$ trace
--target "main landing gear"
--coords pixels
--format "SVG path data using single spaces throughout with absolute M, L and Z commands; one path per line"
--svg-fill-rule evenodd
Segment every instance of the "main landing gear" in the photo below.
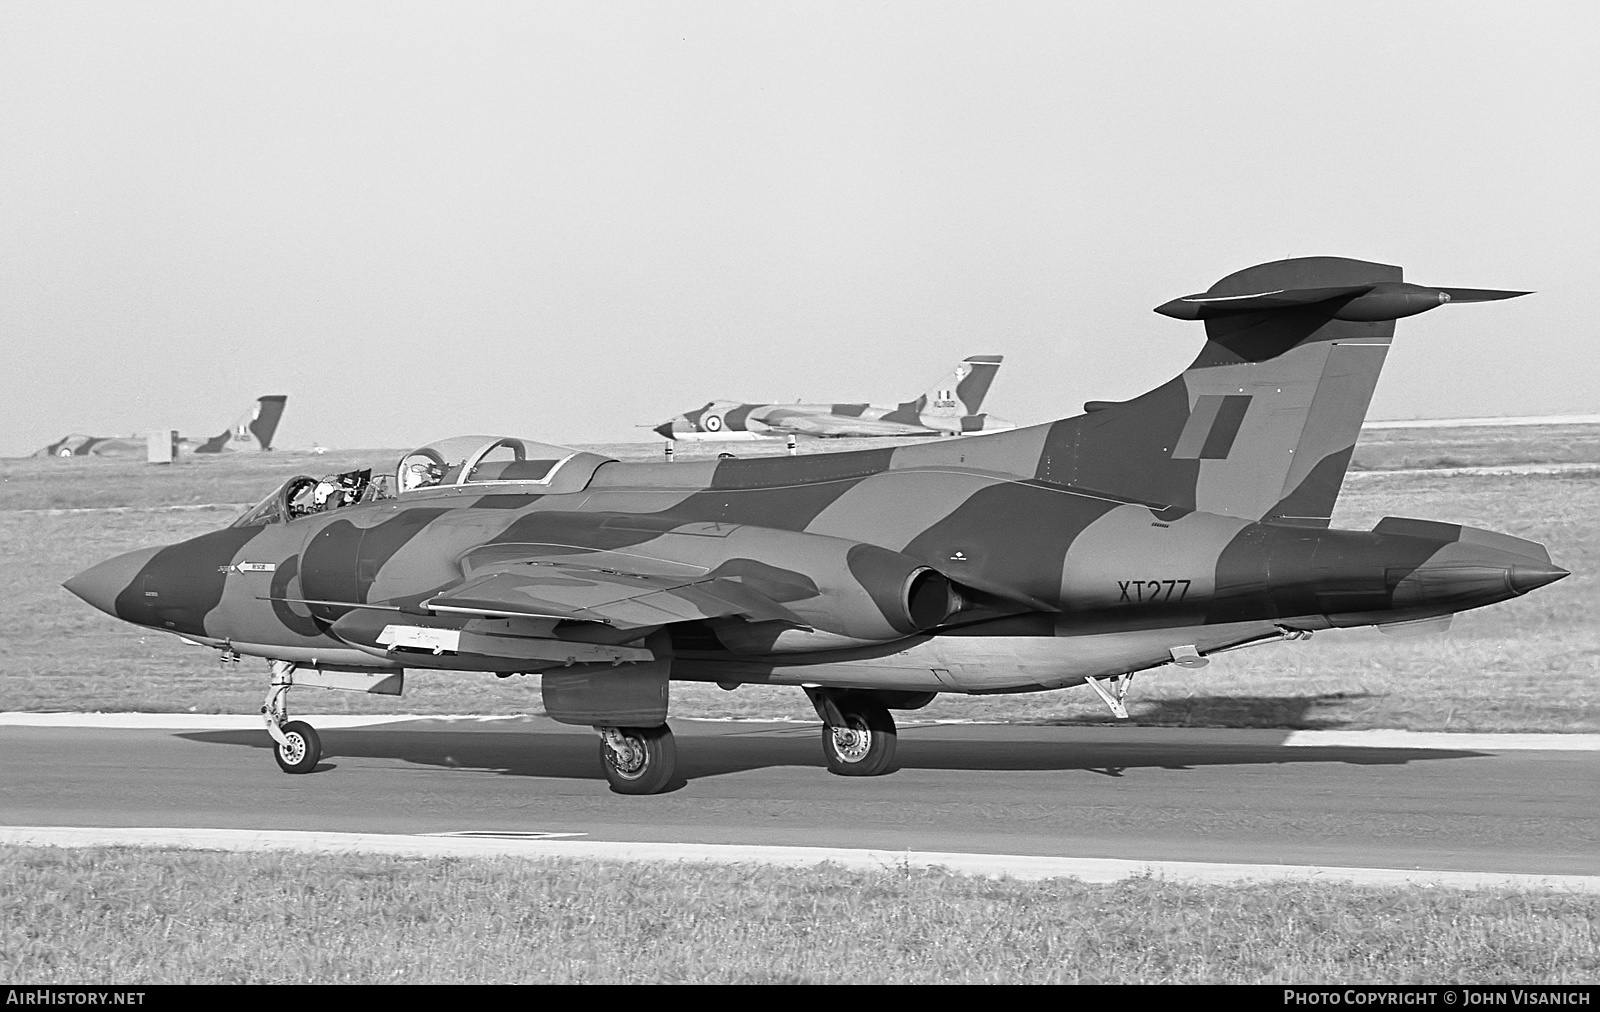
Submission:
M 274 756 L 281 769 L 290 774 L 310 773 L 321 759 L 321 745 L 319 736 L 313 727 L 305 722 L 288 720 L 287 694 L 294 684 L 293 677 L 296 665 L 287 661 L 273 661 L 271 681 L 262 711 L 268 731 L 275 743 Z
M 823 722 L 822 735 L 823 752 L 829 771 L 840 776 L 878 776 L 893 771 L 897 740 L 896 724 L 888 708 L 869 697 L 808 687 L 806 691 Z
M 666 723 L 653 727 L 595 727 L 601 737 L 600 752 L 603 767 L 612 790 L 619 794 L 644 795 L 659 793 L 671 787 L 676 775 L 676 749 L 674 736 Z

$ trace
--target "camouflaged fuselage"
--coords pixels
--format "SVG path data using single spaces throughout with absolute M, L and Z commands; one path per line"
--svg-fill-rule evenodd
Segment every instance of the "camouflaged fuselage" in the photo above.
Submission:
M 571 578 L 564 569 L 660 572 L 689 584 L 728 571 L 788 612 L 693 619 L 676 642 L 673 677 L 965 691 L 1000 691 L 1064 685 L 1168 662 L 1175 646 L 1193 646 L 1201 653 L 1298 630 L 1419 619 L 1503 600 L 1538 579 L 1541 562 L 1526 542 L 1470 543 L 1450 524 L 1391 533 L 1321 530 L 1134 503 L 953 463 L 927 464 L 899 450 L 670 465 L 598 463 L 583 488 L 559 494 L 465 487 L 428 490 L 286 522 L 231 528 L 149 553 L 114 604 L 120 618 L 246 652 L 307 663 L 538 670 L 524 657 L 398 655 L 377 645 L 371 635 L 391 621 L 441 621 L 423 605 L 488 567 L 516 558 L 525 570 L 554 566 L 551 581 Z M 890 598 L 919 565 L 948 576 L 958 603 L 925 629 L 903 619 Z M 380 606 L 366 637 L 338 625 L 362 605 Z M 451 615 L 440 626 L 481 629 L 516 618 Z M 527 634 L 584 637 L 586 622 L 570 621 Z

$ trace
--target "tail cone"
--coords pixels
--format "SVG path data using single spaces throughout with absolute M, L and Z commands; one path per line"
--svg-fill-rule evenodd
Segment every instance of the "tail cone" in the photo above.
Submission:
M 1570 575 L 1569 571 L 1553 565 L 1537 563 L 1513 565 L 1510 569 L 1509 580 L 1512 589 L 1518 594 L 1524 594 Z

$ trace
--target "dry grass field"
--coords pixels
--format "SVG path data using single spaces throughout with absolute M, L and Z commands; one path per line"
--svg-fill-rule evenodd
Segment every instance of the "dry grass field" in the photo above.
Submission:
M 380 857 L 0 848 L 0 978 L 33 984 L 256 983 L 1432 983 L 1592 983 L 1600 974 L 1600 900 L 1591 895 L 1438 889 L 1386 890 L 1315 884 L 1214 887 L 1137 880 L 1111 885 L 981 879 L 938 872 L 607 864 L 587 861 L 429 860 Z
M 1496 465 L 1600 462 L 1600 425 L 1589 424 L 1537 426 L 1495 426 L 1455 428 L 1389 428 L 1364 431 L 1352 462 L 1353 470 L 1391 470 Z
M 1326 632 L 1305 643 L 1267 645 L 1218 656 L 1203 670 L 1163 668 L 1136 678 L 1129 707 L 1138 724 L 1499 731 L 1600 731 L 1600 542 L 1591 519 L 1600 515 L 1600 469 L 1550 475 L 1458 475 L 1382 473 L 1389 465 L 1432 466 L 1600 460 L 1600 426 L 1379 431 L 1362 445 L 1338 511 L 1335 526 L 1366 529 L 1386 514 L 1423 517 L 1487 527 L 1543 542 L 1573 576 L 1522 599 L 1458 616 L 1449 633 L 1400 639 L 1370 631 Z M 139 462 L 22 460 L 0 462 L 0 597 L 9 621 L 0 630 L 0 710 L 114 710 L 256 713 L 265 688 L 265 664 L 257 659 L 220 667 L 214 652 L 120 623 L 80 603 L 58 584 L 101 559 L 133 548 L 184 539 L 229 523 L 239 507 L 170 509 L 175 506 L 253 502 L 286 477 L 394 460 L 393 451 L 350 451 L 319 456 L 304 454 L 238 455 L 156 468 Z M 540 709 L 536 678 L 415 672 L 402 699 L 303 690 L 294 701 L 299 712 L 525 713 Z M 988 698 L 943 695 L 916 718 L 1105 723 L 1110 716 L 1087 688 Z M 708 685 L 675 682 L 673 710 L 678 716 L 813 718 L 798 690 L 749 686 L 729 693 Z M 783 451 L 724 444 L 680 449 L 680 457 Z M 620 457 L 655 458 L 659 445 L 605 448 Z M 806 452 L 849 448 L 840 441 L 803 443 Z

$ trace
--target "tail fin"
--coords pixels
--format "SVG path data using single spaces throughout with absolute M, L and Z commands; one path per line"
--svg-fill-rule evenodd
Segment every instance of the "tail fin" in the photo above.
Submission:
M 272 441 L 286 404 L 286 395 L 269 395 L 259 399 L 248 427 L 261 451 L 271 451 Z
M 1179 319 L 1205 321 L 1207 342 L 1187 372 L 1128 402 L 1088 402 L 1085 414 L 1048 425 L 1035 478 L 1125 497 L 1245 518 L 1326 528 L 1394 332 L 1394 321 L 1454 301 L 1491 301 L 1528 293 L 1470 289 L 1437 289 L 1402 283 L 1402 268 L 1342 258 L 1316 257 L 1266 263 L 1229 275 L 1204 293 L 1168 302 L 1155 311 Z
M 193 453 L 219 453 L 227 449 L 271 451 L 271 443 L 286 403 L 286 395 L 269 395 L 259 398 L 254 406 L 237 420 L 232 427 L 194 448 Z
M 913 403 L 919 406 L 918 413 L 923 423 L 932 427 L 962 431 L 961 418 L 980 415 L 982 403 L 1003 360 L 1003 355 L 974 355 L 964 360 Z M 934 419 L 942 419 L 949 424 L 940 424 Z

